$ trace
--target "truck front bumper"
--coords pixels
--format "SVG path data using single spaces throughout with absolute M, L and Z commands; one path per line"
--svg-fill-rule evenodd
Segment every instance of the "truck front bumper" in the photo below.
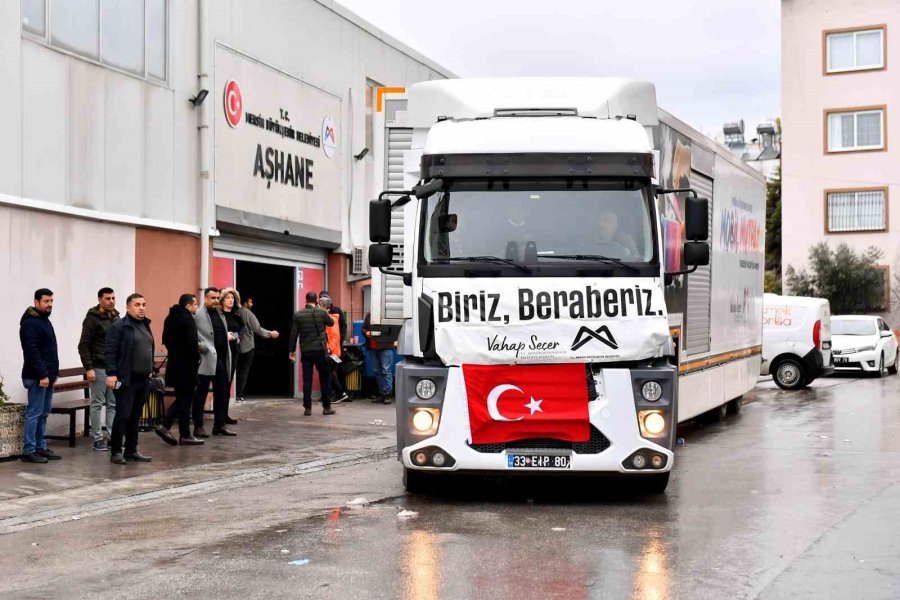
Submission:
M 626 369 L 603 369 L 597 397 L 589 402 L 590 440 L 573 444 L 553 441 L 543 444 L 530 440 L 500 444 L 472 444 L 465 386 L 460 368 L 430 367 L 402 362 L 397 371 L 397 399 L 398 457 L 406 468 L 437 472 L 479 471 L 486 472 L 558 474 L 599 473 L 626 474 L 639 476 L 671 470 L 674 456 L 672 449 L 676 410 L 676 376 L 672 368 L 632 370 Z M 639 410 L 658 409 L 666 415 L 666 430 L 657 438 L 642 437 L 638 416 Z M 538 467 L 520 468 L 513 465 L 510 456 L 533 454 L 570 457 L 566 468 Z M 670 396 L 650 405 L 635 396 L 636 381 L 643 382 L 650 378 L 659 381 Z M 412 425 L 412 416 L 417 410 L 439 410 L 439 420 L 436 432 L 430 435 L 418 435 Z M 423 401 L 415 395 L 415 382 L 424 377 L 435 379 L 438 370 L 442 373 L 437 383 L 440 400 Z M 438 451 L 444 456 L 443 466 L 433 466 L 430 459 Z M 636 453 L 645 456 L 645 466 L 639 469 L 633 465 Z M 661 457 L 661 466 L 653 467 L 650 460 L 655 456 Z M 423 466 L 416 461 L 424 455 L 430 458 Z

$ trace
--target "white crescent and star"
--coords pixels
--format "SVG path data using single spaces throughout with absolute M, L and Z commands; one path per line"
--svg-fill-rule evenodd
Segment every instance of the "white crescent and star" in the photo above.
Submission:
M 514 422 L 522 420 L 524 416 L 513 419 L 508 418 L 502 415 L 499 410 L 497 405 L 499 400 L 503 393 L 513 390 L 523 394 L 523 391 L 516 386 L 508 384 L 503 384 L 492 389 L 488 395 L 487 400 L 487 406 L 490 417 L 496 421 Z M 530 402 L 525 404 L 524 407 L 529 409 L 532 416 L 537 412 L 543 412 L 541 406 L 542 400 L 537 400 L 533 397 L 530 397 Z

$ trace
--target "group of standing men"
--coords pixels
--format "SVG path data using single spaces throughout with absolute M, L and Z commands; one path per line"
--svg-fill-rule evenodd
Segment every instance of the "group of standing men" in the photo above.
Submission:
M 209 435 L 204 427 L 204 408 L 209 388 L 213 387 L 214 424 L 211 435 L 236 436 L 227 426 L 238 423 L 228 415 L 231 384 L 237 374 L 237 394 L 241 398 L 253 358 L 255 336 L 277 339 L 279 332 L 262 329 L 251 309 L 251 297 L 241 309 L 237 290 L 206 288 L 202 307 L 194 294 L 182 294 L 177 305 L 172 306 L 164 323 L 163 342 L 168 351 L 166 374 L 167 383 L 175 389 L 175 400 L 166 411 L 156 433 L 171 445 L 201 445 Z M 136 292 L 127 297 L 125 317 L 116 310 L 115 292 L 109 287 L 98 291 L 98 304 L 89 309 L 83 322 L 78 351 L 89 382 L 91 398 L 90 417 L 95 451 L 111 450 L 111 463 L 149 462 L 153 459 L 137 450 L 140 417 L 150 389 L 156 349 L 144 297 Z M 43 288 L 35 292 L 33 305 L 26 310 L 20 321 L 20 337 L 23 353 L 22 379 L 28 394 L 22 462 L 41 463 L 62 458 L 47 447 L 45 436 L 46 422 L 52 407 L 53 385 L 59 374 L 58 348 L 54 329 L 49 319 L 53 309 L 53 291 Z M 104 439 L 101 415 L 105 407 L 109 446 Z M 179 439 L 168 431 L 177 419 L 179 426 Z
M 201 445 L 210 435 L 204 427 L 204 410 L 207 396 L 212 386 L 214 422 L 211 435 L 232 437 L 238 434 L 227 427 L 238 422 L 228 415 L 231 386 L 236 377 L 236 398 L 241 401 L 255 352 L 255 336 L 277 339 L 280 332 L 263 329 L 252 311 L 253 299 L 248 296 L 242 305 L 237 289 L 205 288 L 202 306 L 194 294 L 183 293 L 164 321 L 162 340 L 167 350 L 166 384 L 174 389 L 175 398 L 155 430 L 161 439 L 170 445 Z M 139 421 L 150 390 L 156 348 L 144 297 L 137 293 L 127 296 L 125 317 L 117 311 L 115 290 L 105 287 L 98 291 L 98 304 L 88 309 L 77 349 L 91 390 L 90 420 L 94 451 L 111 450 L 111 463 L 149 462 L 153 459 L 138 452 Z M 53 386 L 59 374 L 57 339 L 50 318 L 53 308 L 53 291 L 43 288 L 35 292 L 33 305 L 26 310 L 20 321 L 20 339 L 23 351 L 22 379 L 28 394 L 22 462 L 43 463 L 62 458 L 47 447 L 45 436 L 46 421 L 52 409 Z M 306 294 L 307 305 L 293 316 L 290 342 L 292 362 L 296 357 L 294 350 L 299 339 L 302 365 L 304 415 L 311 415 L 313 368 L 319 371 L 324 415 L 336 413 L 330 404 L 349 399 L 337 368 L 347 330 L 345 313 L 333 303 L 328 292 Z M 105 408 L 109 444 L 104 439 L 101 418 Z M 180 435 L 176 438 L 169 430 L 177 420 Z

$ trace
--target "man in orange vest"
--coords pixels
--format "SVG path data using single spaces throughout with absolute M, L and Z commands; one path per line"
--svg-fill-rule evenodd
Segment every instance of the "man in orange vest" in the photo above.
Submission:
M 333 317 L 333 324 L 330 326 L 326 326 L 328 352 L 329 356 L 327 361 L 333 394 L 334 398 L 331 403 L 337 403 L 347 401 L 352 401 L 347 392 L 340 375 L 340 359 L 342 352 L 340 322 L 337 314 L 332 312 L 333 304 L 332 299 L 326 295 L 320 295 L 319 300 L 319 305 Z

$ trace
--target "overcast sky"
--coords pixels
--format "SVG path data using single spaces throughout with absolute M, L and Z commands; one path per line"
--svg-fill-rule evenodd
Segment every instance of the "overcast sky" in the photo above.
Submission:
M 647 80 L 656 84 L 659 103 L 666 110 L 708 134 L 719 134 L 723 123 L 743 118 L 755 138 L 755 124 L 779 115 L 780 97 L 780 0 L 462 0 L 336 0 L 376 26 L 460 76 L 617 76 Z

